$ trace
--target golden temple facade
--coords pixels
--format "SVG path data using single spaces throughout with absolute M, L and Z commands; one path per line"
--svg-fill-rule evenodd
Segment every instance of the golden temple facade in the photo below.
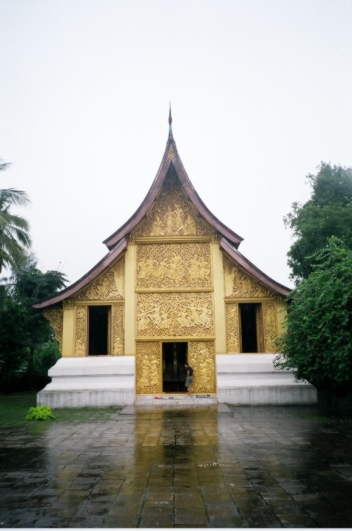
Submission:
M 198 196 L 182 165 L 172 133 L 170 124 L 170 132 L 162 162 L 157 175 L 144 201 L 137 211 L 123 226 L 104 242 L 110 251 L 98 264 L 81 279 L 52 298 L 36 304 L 50 321 L 58 339 L 63 357 L 108 356 L 135 356 L 136 393 L 141 395 L 184 392 L 184 361 L 194 368 L 194 392 L 199 393 L 216 394 L 216 354 L 275 353 L 275 339 L 281 334 L 286 308 L 285 298 L 289 290 L 268 277 L 245 258 L 238 250 L 242 238 L 228 228 L 213 216 Z

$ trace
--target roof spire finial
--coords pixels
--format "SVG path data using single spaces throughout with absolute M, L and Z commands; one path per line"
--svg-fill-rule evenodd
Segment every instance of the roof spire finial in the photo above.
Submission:
M 173 138 L 172 125 L 172 120 L 171 107 L 171 103 L 170 101 L 169 110 L 169 116 L 168 120 L 169 126 L 169 138 Z

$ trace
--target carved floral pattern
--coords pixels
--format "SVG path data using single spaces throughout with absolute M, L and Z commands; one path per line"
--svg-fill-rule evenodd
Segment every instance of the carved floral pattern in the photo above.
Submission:
M 137 294 L 137 337 L 158 337 L 162 336 L 175 337 L 185 336 L 198 337 L 211 336 L 214 334 L 213 325 L 213 316 L 212 293 L 201 292 L 199 293 L 150 293 Z
M 123 314 L 123 306 L 120 304 L 116 305 L 112 305 L 112 355 L 124 355 L 124 337 Z
M 136 236 L 188 236 L 201 235 L 208 236 L 213 234 L 214 230 L 200 217 L 187 199 L 182 189 L 182 187 L 177 177 L 171 175 L 166 178 L 161 192 L 152 209 L 138 228 L 135 233 Z
M 239 316 L 238 303 L 233 304 L 226 304 L 226 325 L 227 347 L 227 353 L 240 353 L 239 328 Z
M 216 393 L 215 369 L 214 343 L 210 341 L 204 342 L 189 341 L 189 363 L 194 370 L 194 378 L 192 384 L 194 392 L 201 393 Z
M 123 297 L 124 271 L 124 259 L 121 259 L 109 269 L 101 274 L 98 278 L 91 282 L 89 286 L 84 289 L 74 297 L 74 300 L 83 300 L 106 301 L 122 299 Z
M 224 258 L 225 289 L 225 298 L 259 298 L 266 297 L 275 298 L 276 294 L 272 291 L 262 285 L 231 262 L 226 258 Z
M 276 348 L 275 341 L 277 336 L 276 317 L 276 308 L 275 304 L 269 303 L 263 303 L 263 312 L 264 330 L 265 352 L 270 353 L 276 352 Z
M 60 351 L 62 351 L 62 345 L 63 323 L 63 308 L 50 308 L 43 311 L 44 316 L 49 320 L 55 334 L 56 339 L 59 343 Z
M 137 342 L 136 347 L 136 394 L 149 394 L 160 393 L 162 389 L 161 370 L 161 357 L 160 342 Z
M 137 248 L 137 288 L 158 288 L 199 287 L 211 287 L 211 263 L 210 244 L 206 243 L 196 243 L 192 244 L 170 244 L 148 245 L 139 245 Z
M 76 316 L 75 339 L 75 356 L 86 356 L 87 331 L 87 306 L 76 306 Z

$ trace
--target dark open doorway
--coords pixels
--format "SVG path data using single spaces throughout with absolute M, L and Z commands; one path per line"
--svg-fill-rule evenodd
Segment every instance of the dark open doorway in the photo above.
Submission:
M 162 344 L 163 379 L 163 392 L 170 393 L 186 392 L 185 385 L 185 369 L 184 365 L 187 360 L 187 343 L 173 342 L 166 342 Z
M 109 328 L 110 306 L 89 306 L 89 342 L 88 355 L 107 355 L 109 351 Z
M 240 309 L 241 329 L 241 341 L 242 347 L 241 351 L 244 353 L 256 353 L 260 350 L 261 340 L 261 304 L 253 303 L 244 303 L 239 305 Z

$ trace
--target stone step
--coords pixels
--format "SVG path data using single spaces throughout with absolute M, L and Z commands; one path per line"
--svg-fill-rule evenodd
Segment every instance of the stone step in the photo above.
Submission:
M 136 396 L 135 401 L 135 405 L 150 405 L 163 406 L 178 405 L 201 404 L 205 405 L 214 404 L 218 404 L 218 400 L 216 395 L 200 394 L 193 394 L 191 399 L 187 394 L 157 394 L 155 395 L 150 395 Z

